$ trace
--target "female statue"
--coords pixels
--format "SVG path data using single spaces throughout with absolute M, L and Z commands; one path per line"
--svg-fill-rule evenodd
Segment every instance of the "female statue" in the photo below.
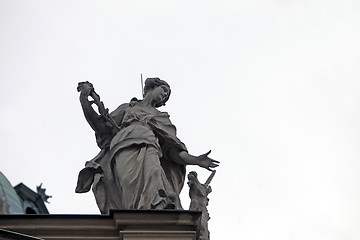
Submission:
M 160 112 L 156 108 L 164 105 L 169 98 L 171 92 L 170 87 L 166 82 L 157 78 L 149 78 L 145 81 L 144 94 L 144 99 L 140 101 L 134 98 L 128 103 L 120 105 L 116 110 L 109 114 L 103 105 L 91 84 L 87 82 L 79 83 L 80 99 L 84 114 L 91 127 L 94 129 L 98 145 L 102 150 L 94 159 L 86 163 L 85 167 L 79 174 L 76 192 L 88 192 L 92 184 L 96 200 L 101 213 L 107 213 L 111 209 L 182 209 L 179 197 L 180 192 L 183 186 L 186 172 L 185 165 L 196 165 L 210 170 L 218 166 L 218 162 L 208 157 L 210 152 L 199 156 L 194 156 L 188 153 L 185 146 L 176 136 L 176 127 L 170 122 L 169 115 L 165 112 Z M 100 114 L 96 113 L 91 106 L 94 102 L 98 105 Z M 88 101 L 89 95 L 95 101 Z

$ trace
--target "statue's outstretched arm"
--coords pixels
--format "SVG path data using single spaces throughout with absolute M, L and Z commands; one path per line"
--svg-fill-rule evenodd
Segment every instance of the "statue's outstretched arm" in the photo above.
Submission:
M 219 162 L 207 156 L 212 152 L 210 151 L 204 154 L 198 156 L 194 156 L 185 151 L 179 151 L 178 149 L 174 148 L 170 148 L 168 154 L 171 159 L 172 160 L 180 164 L 187 165 L 197 165 L 206 169 L 210 171 L 215 171 L 212 169 L 218 166 L 219 166 Z

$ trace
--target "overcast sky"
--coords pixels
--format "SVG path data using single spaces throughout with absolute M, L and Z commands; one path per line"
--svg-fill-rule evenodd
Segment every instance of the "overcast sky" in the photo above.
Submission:
M 254 240 L 327 240 L 360 239 L 360 2 L 343 0 L 305 1 L 286 0 L 186 1 L 133 1 L 0 1 L 0 124 L 1 170 L 13 185 L 22 182 L 34 190 L 41 183 L 53 197 L 47 207 L 52 214 L 99 214 L 92 193 L 74 194 L 77 176 L 84 164 L 99 152 L 94 135 L 83 115 L 78 98 L 77 83 L 86 80 L 92 82 L 107 107 L 111 110 L 134 97 L 141 97 L 140 73 L 145 77 L 159 77 L 167 81 L 172 89 L 172 94 L 166 106 L 159 109 L 169 113 L 178 130 L 178 137 L 185 143 L 192 154 L 201 154 L 211 149 L 211 157 L 222 162 L 212 182 L 213 191 L 209 196 L 210 228 L 212 240 L 231 239 Z M 205 181 L 210 172 L 196 168 L 188 168 L 198 171 L 201 181 Z M 189 206 L 188 190 L 186 185 L 182 195 L 183 206 Z

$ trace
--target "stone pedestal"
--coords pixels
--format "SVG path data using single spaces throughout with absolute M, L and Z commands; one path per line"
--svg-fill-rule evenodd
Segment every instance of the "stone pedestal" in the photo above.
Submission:
M 200 225 L 200 221 L 201 213 L 196 211 L 150 210 L 116 210 L 107 215 L 0 215 L 0 228 L 17 233 L 24 234 L 38 238 L 48 240 L 64 240 L 68 239 L 77 240 L 175 240 L 196 240 L 197 234 L 197 230 Z

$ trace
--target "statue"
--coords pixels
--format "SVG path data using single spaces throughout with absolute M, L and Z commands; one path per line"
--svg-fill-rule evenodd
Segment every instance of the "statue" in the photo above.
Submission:
M 160 112 L 157 108 L 166 104 L 171 92 L 170 87 L 166 82 L 157 78 L 149 78 L 145 80 L 144 93 L 144 100 L 133 98 L 130 102 L 121 105 L 111 113 L 104 106 L 91 83 L 87 82 L 78 83 L 78 90 L 80 94 L 80 101 L 86 120 L 95 132 L 97 144 L 101 150 L 99 154 L 90 161 L 86 162 L 85 168 L 80 171 L 75 192 L 79 193 L 88 192 L 91 186 L 101 213 L 106 214 L 112 209 L 182 209 L 179 195 L 185 181 L 186 165 L 196 165 L 211 170 L 218 166 L 219 162 L 208 157 L 210 151 L 197 157 L 188 153 L 184 143 L 177 138 L 175 126 L 170 122 L 169 115 L 165 112 Z M 92 108 L 92 104 L 97 104 L 99 114 Z M 94 100 L 89 101 L 88 96 Z
M 197 173 L 193 171 L 188 174 L 188 184 L 190 188 L 189 195 L 191 200 L 190 205 L 190 210 L 198 211 L 202 211 L 201 221 L 201 225 L 199 230 L 200 240 L 209 240 L 208 221 L 210 219 L 209 214 L 207 209 L 208 201 L 209 203 L 208 195 L 212 190 L 209 185 L 216 172 L 217 171 L 213 171 L 212 173 L 205 183 L 203 184 L 200 183 L 197 177 Z
M 37 191 L 37 192 L 40 196 L 44 202 L 49 203 L 48 199 L 53 197 L 49 195 L 48 195 L 44 192 L 46 192 L 46 189 L 44 188 L 42 188 L 42 182 L 40 185 L 36 187 Z

